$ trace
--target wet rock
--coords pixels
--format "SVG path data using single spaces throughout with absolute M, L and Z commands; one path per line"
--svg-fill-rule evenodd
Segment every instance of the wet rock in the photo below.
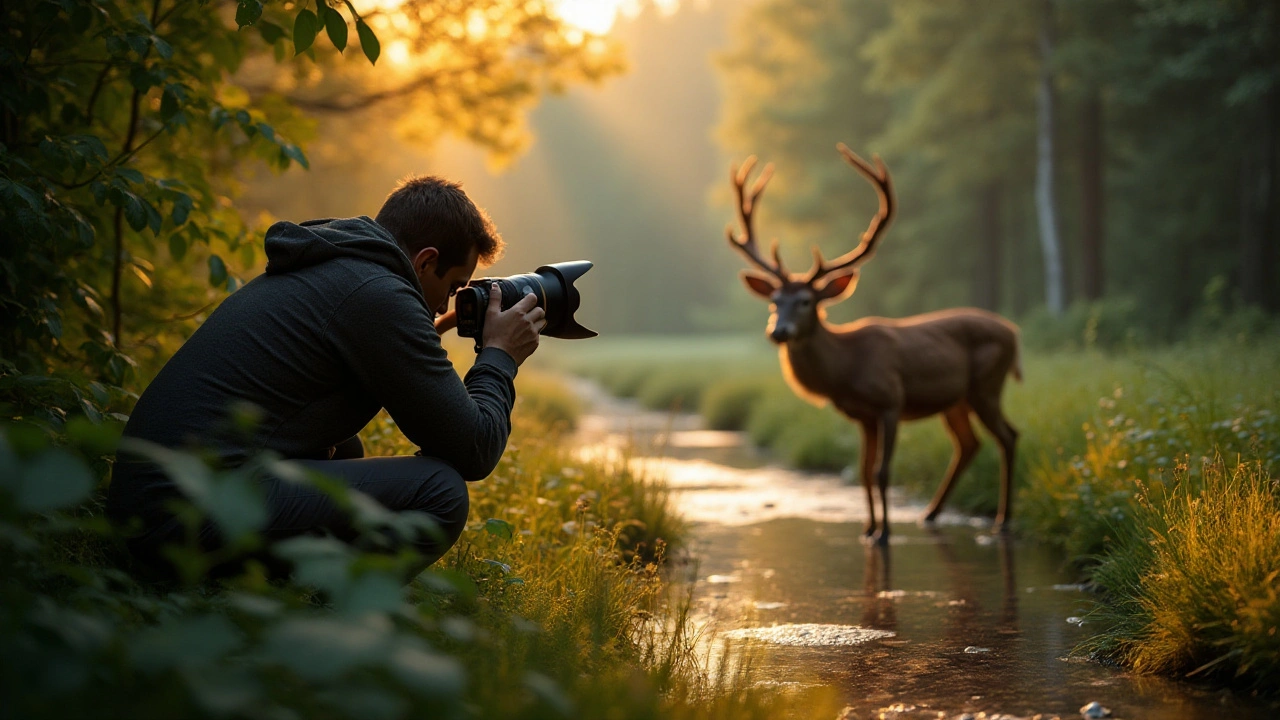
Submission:
M 736 583 L 741 581 L 741 576 L 734 574 L 730 575 L 718 574 L 714 574 L 707 577 L 706 582 L 710 584 L 723 584 Z
M 851 706 L 846 706 L 837 717 L 836 720 L 861 720 L 855 709 Z
M 991 652 L 991 648 L 986 648 L 975 646 L 969 646 L 964 649 L 965 654 L 978 654 L 987 653 Z
M 724 638 L 731 639 L 754 640 L 784 646 L 821 647 L 826 646 L 853 646 L 884 638 L 893 638 L 896 634 L 892 632 L 847 625 L 821 624 L 782 624 L 768 627 L 743 628 L 725 633 Z
M 1066 618 L 1066 622 L 1078 626 L 1082 626 L 1085 622 L 1084 618 L 1076 616 L 1073 616 Z
M 1095 700 L 1080 708 L 1080 715 L 1090 720 L 1094 720 L 1111 717 L 1112 713 L 1110 709 L 1106 708 Z

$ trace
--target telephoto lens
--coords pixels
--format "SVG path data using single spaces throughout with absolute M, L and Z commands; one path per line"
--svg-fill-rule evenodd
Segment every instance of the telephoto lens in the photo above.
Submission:
M 531 292 L 538 297 L 537 306 L 543 308 L 546 314 L 546 324 L 541 333 L 545 336 L 566 339 L 581 339 L 594 337 L 598 334 L 577 323 L 573 315 L 580 307 L 581 297 L 573 283 L 594 266 L 590 261 L 572 261 L 540 266 L 533 272 L 501 278 L 483 278 L 472 280 L 468 286 L 459 291 L 455 300 L 455 310 L 457 317 L 457 331 L 460 336 L 474 338 L 479 352 L 485 316 L 488 308 L 491 283 L 497 283 L 501 294 L 501 309 L 506 311 Z

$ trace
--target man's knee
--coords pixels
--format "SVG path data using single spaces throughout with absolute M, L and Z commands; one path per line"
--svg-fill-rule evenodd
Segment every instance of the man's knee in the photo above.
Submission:
M 458 471 L 446 464 L 434 459 L 432 472 L 423 482 L 413 509 L 431 517 L 438 529 L 438 533 L 430 533 L 437 536 L 423 539 L 424 551 L 437 558 L 442 555 L 455 544 L 465 529 L 469 513 L 469 493 L 467 484 Z

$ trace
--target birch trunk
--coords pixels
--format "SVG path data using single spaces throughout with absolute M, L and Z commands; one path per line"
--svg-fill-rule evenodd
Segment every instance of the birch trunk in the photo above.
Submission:
M 1040 32 L 1041 69 L 1037 100 L 1038 119 L 1037 134 L 1036 205 L 1045 274 L 1046 305 L 1053 316 L 1061 315 L 1065 308 L 1065 288 L 1063 262 L 1059 234 L 1054 182 L 1055 170 L 1055 99 L 1052 63 L 1055 41 L 1054 6 L 1053 0 L 1042 0 L 1042 12 Z

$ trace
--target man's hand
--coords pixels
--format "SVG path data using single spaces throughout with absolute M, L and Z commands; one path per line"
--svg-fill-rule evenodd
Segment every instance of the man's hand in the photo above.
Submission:
M 531 292 L 504 313 L 501 309 L 501 290 L 495 282 L 491 287 L 482 338 L 482 347 L 494 347 L 505 351 L 519 365 L 537 349 L 540 337 L 539 333 L 546 325 L 544 308 L 536 307 L 537 297 Z
M 434 325 L 438 334 L 442 335 L 447 332 L 456 328 L 457 324 L 457 316 L 455 310 L 449 310 L 436 318 Z

